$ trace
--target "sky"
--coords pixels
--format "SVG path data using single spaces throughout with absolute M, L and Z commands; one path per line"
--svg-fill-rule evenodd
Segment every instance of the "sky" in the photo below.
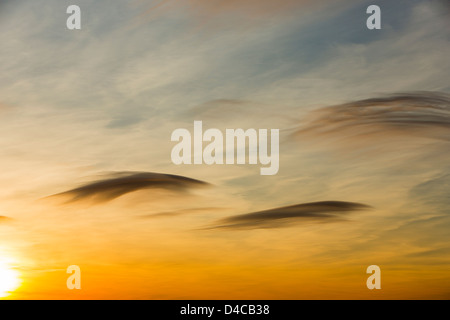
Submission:
M 448 192 L 450 183 L 450 5 L 445 1 L 262 0 L 221 1 L 217 0 L 106 1 L 0 0 L 0 298 L 13 299 L 450 299 L 450 201 Z M 193 131 L 195 121 L 202 121 L 204 129 L 279 129 L 279 171 L 274 175 L 260 175 L 260 164 L 175 165 L 171 159 L 171 133 L 180 127 Z M 81 7 L 81 30 L 68 30 L 66 8 L 73 3 Z M 381 7 L 381 30 L 368 30 L 366 8 L 373 3 Z M 377 264 L 381 270 L 381 290 L 368 290 L 366 268 Z M 70 290 L 66 285 L 68 266 L 81 267 L 81 289 Z

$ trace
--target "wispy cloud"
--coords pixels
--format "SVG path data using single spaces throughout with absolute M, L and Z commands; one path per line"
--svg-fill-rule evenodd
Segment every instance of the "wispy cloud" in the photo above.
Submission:
M 204 207 L 200 208 L 195 208 L 183 209 L 171 211 L 160 212 L 146 215 L 141 217 L 142 218 L 163 218 L 177 216 L 186 214 L 205 213 L 211 213 L 226 210 L 226 208 L 216 207 Z
M 84 185 L 80 187 L 50 196 L 51 197 L 61 197 L 59 196 L 70 197 L 67 202 L 83 201 L 81 200 L 91 199 L 98 203 L 110 201 L 123 195 L 129 193 L 144 189 L 163 189 L 173 191 L 186 191 L 192 188 L 210 185 L 203 181 L 198 180 L 182 176 L 176 175 L 148 172 L 119 172 L 114 174 L 110 178 L 97 181 Z
M 203 16 L 205 15 L 212 16 L 220 14 L 235 13 L 252 17 L 265 16 L 280 12 L 288 12 L 293 9 L 304 7 L 307 5 L 311 5 L 314 1 L 308 0 L 280 0 L 276 1 L 268 0 L 232 0 L 228 1 L 216 0 L 189 0 L 185 1 L 173 0 L 161 0 L 151 5 L 146 12 L 147 14 L 152 13 L 157 10 L 161 10 L 166 6 L 176 6 L 181 4 L 186 6 L 195 13 Z M 315 1 L 320 3 L 329 2 L 329 0 L 321 0 L 319 1 Z
M 372 207 L 364 204 L 340 201 L 323 201 L 321 202 L 316 202 L 300 204 L 261 211 L 232 216 L 218 221 L 212 228 L 229 228 L 236 229 L 247 228 L 251 229 L 260 228 L 272 228 L 288 226 L 293 223 L 302 221 L 313 222 L 329 222 L 345 220 L 344 216 L 348 213 L 368 209 Z
M 341 135 L 349 137 L 356 136 L 369 136 L 379 134 L 391 136 L 395 134 L 415 134 L 433 138 L 449 140 L 450 126 L 450 95 L 437 92 L 416 92 L 412 93 L 399 94 L 383 97 L 361 100 L 334 106 L 323 108 L 311 113 L 310 117 L 300 129 L 295 132 L 295 136 L 310 135 L 323 137 Z
M 288 122 L 291 126 L 292 119 L 284 114 L 280 114 L 278 106 L 251 100 L 229 99 L 220 99 L 210 100 L 187 109 L 173 115 L 174 119 L 192 123 L 195 120 L 203 120 L 207 126 L 222 128 L 225 126 L 230 127 L 239 127 L 244 128 L 257 127 L 261 128 L 268 127 L 284 127 Z
M 449 214 L 450 212 L 449 208 L 450 202 L 449 192 L 450 188 L 450 174 L 446 173 L 439 177 L 428 180 L 417 185 L 412 188 L 409 193 L 409 197 L 411 201 L 417 201 L 438 212 L 441 213 Z
M 0 224 L 3 223 L 9 222 L 13 220 L 12 218 L 4 216 L 0 216 Z

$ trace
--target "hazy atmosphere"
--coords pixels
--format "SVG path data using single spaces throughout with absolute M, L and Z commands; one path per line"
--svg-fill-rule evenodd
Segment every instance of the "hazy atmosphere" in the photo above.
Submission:
M 214 0 L 128 0 L 122 1 L 0 0 L 0 298 L 16 299 L 450 299 L 450 6 L 447 1 L 257 0 L 226 1 Z M 279 129 L 279 169 L 274 175 L 259 174 L 265 164 L 175 164 L 171 159 L 173 131 L 182 127 L 194 133 L 194 121 L 202 121 L 203 129 Z M 368 30 L 366 8 L 373 3 L 381 7 L 381 30 Z M 66 8 L 74 3 L 81 8 L 81 30 L 68 30 Z M 366 268 L 377 264 L 381 270 L 381 290 L 368 290 Z M 71 290 L 65 285 L 71 264 L 81 267 L 81 290 Z

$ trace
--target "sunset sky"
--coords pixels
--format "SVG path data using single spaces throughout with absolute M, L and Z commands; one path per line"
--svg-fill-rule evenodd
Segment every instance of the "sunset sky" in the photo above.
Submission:
M 350 0 L 154 0 L 95 1 L 79 0 L 0 0 L 0 298 L 12 299 L 450 299 L 450 4 L 443 0 L 354 1 Z M 171 133 L 180 127 L 192 131 L 195 119 L 203 122 L 203 128 L 280 129 L 280 167 L 277 175 L 260 175 L 260 165 L 175 165 L 171 159 Z M 81 7 L 81 30 L 68 30 L 66 8 L 73 3 Z M 368 30 L 366 8 L 373 3 L 381 7 L 381 30 Z M 381 290 L 368 290 L 366 268 L 372 264 L 381 267 Z M 66 285 L 70 264 L 81 268 L 81 290 L 69 290 Z

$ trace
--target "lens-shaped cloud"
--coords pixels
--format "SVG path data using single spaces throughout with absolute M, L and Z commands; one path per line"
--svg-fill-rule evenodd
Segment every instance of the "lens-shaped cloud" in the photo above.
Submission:
M 218 221 L 212 228 L 250 229 L 263 228 L 272 228 L 288 226 L 302 221 L 307 222 L 329 222 L 345 220 L 345 215 L 352 212 L 369 209 L 371 207 L 367 205 L 358 203 L 339 201 L 324 201 L 320 202 L 316 202 L 300 204 L 244 214 L 232 216 Z
M 110 201 L 123 195 L 129 193 L 144 189 L 162 189 L 171 191 L 184 192 L 197 187 L 208 186 L 209 184 L 203 181 L 198 180 L 182 176 L 176 175 L 148 172 L 120 172 L 113 174 L 112 177 L 87 184 L 77 188 L 53 195 L 50 197 L 69 197 L 68 202 L 83 201 L 81 200 L 91 199 L 98 203 Z

